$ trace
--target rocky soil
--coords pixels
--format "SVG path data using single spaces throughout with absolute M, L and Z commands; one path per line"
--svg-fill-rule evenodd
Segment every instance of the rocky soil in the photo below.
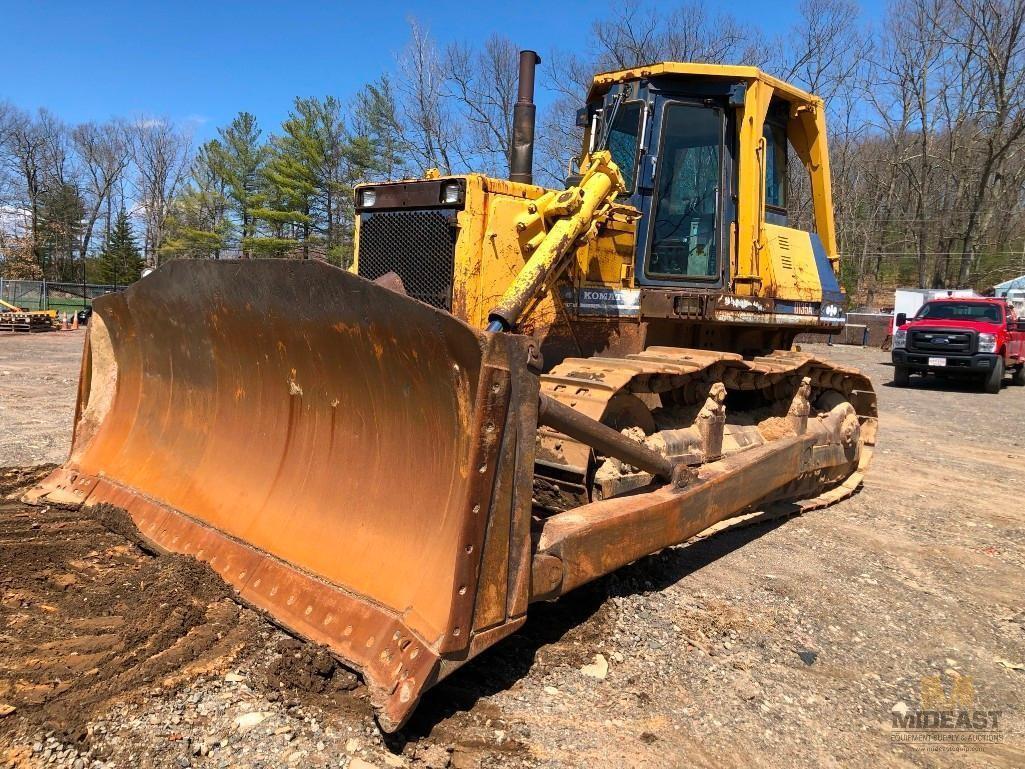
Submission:
M 141 546 L 113 510 L 97 515 L 0 502 L 0 766 L 121 767 L 456 767 L 957 767 L 1025 765 L 1025 501 L 1025 388 L 1007 387 L 999 396 L 933 382 L 907 389 L 891 388 L 887 355 L 877 350 L 814 346 L 812 352 L 868 372 L 879 393 L 882 426 L 874 463 L 862 493 L 829 509 L 725 532 L 649 557 L 554 604 L 533 605 L 525 628 L 432 689 L 403 733 L 386 738 L 375 728 L 362 683 L 319 649 L 295 641 L 254 611 L 238 605 L 212 573 L 185 558 L 155 554 Z M 62 460 L 68 441 L 81 337 L 70 333 L 0 340 L 0 467 L 0 496 L 14 493 L 43 471 L 31 466 Z M 895 743 L 891 715 L 922 706 L 922 680 L 937 677 L 945 692 L 970 679 L 975 708 L 1000 712 L 999 741 L 969 753 Z

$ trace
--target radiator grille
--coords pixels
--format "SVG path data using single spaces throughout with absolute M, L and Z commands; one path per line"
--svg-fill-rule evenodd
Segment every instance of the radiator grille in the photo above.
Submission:
M 909 349 L 930 352 L 945 352 L 968 353 L 972 352 L 973 344 L 973 334 L 969 332 L 954 331 L 946 332 L 941 330 L 931 331 L 911 331 L 909 342 Z
M 358 275 L 372 281 L 389 272 L 395 272 L 402 280 L 408 295 L 432 306 L 451 311 L 453 274 L 457 231 L 455 224 L 456 212 L 450 209 L 436 210 L 420 209 L 361 214 L 358 262 Z

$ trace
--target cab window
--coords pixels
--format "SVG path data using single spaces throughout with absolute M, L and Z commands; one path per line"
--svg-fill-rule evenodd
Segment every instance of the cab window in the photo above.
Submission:
M 614 161 L 619 168 L 625 180 L 627 194 L 632 192 L 634 185 L 638 146 L 638 141 L 643 102 L 633 101 L 620 106 L 615 117 L 609 133 L 608 148 Z
M 717 230 L 723 134 L 723 118 L 721 110 L 680 103 L 670 103 L 664 113 L 651 241 L 646 271 L 648 275 L 676 278 L 690 277 L 708 279 L 718 277 Z
M 782 126 L 766 122 L 763 131 L 766 143 L 766 188 L 765 193 L 767 206 L 781 209 L 785 209 L 787 205 L 787 143 L 785 130 Z

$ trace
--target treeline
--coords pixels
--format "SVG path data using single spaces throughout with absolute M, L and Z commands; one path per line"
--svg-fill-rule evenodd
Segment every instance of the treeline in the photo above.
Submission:
M 87 280 L 106 283 L 137 280 L 146 255 L 154 254 L 165 236 L 166 212 L 188 174 L 192 159 L 188 136 L 164 121 L 142 120 L 132 123 L 122 120 L 69 126 L 45 109 L 34 115 L 0 102 L 0 276 L 15 279 Z M 141 249 L 133 228 L 139 228 L 145 235 Z
M 365 179 L 391 176 L 398 167 L 398 158 L 388 139 L 394 116 L 387 79 L 378 86 L 368 87 L 349 111 L 337 98 L 297 98 L 290 114 L 276 134 L 265 137 L 254 115 L 243 111 L 212 140 L 198 148 L 188 184 L 172 202 L 165 223 L 166 236 L 157 249 L 158 257 L 223 257 L 226 252 L 242 257 L 314 257 L 345 265 L 351 261 L 353 212 L 352 187 Z
M 831 99 L 833 189 L 847 284 L 870 302 L 878 289 L 898 284 L 940 288 L 971 287 L 982 289 L 1025 271 L 1025 4 L 1022 0 L 897 0 L 878 31 L 846 34 L 838 24 L 841 40 L 850 40 L 845 58 L 851 71 L 838 78 L 827 77 L 818 90 Z
M 877 23 L 867 23 L 851 0 L 800 0 L 799 19 L 788 32 L 773 38 L 697 0 L 668 11 L 641 3 L 616 4 L 593 24 L 586 51 L 542 51 L 541 86 L 548 92 L 539 111 L 536 178 L 547 185 L 560 185 L 581 142 L 574 118 L 594 73 L 661 60 L 755 64 L 826 98 L 829 114 L 834 197 L 847 290 L 871 303 L 894 285 L 984 287 L 1025 271 L 1025 0 L 896 0 Z M 99 268 L 122 208 L 131 222 L 129 232 L 149 264 L 176 257 L 316 257 L 346 266 L 352 256 L 352 187 L 361 181 L 417 175 L 425 171 L 506 173 L 516 88 L 517 45 L 497 34 L 480 44 L 437 45 L 425 29 L 414 23 L 394 71 L 365 86 L 352 98 L 297 98 L 282 126 L 262 127 L 254 115 L 243 111 L 211 141 L 195 147 L 184 129 L 162 119 L 68 126 L 46 111 L 30 116 L 8 104 L 0 107 L 0 270 L 73 280 Z M 803 170 L 791 163 L 791 213 L 801 224 L 811 219 Z

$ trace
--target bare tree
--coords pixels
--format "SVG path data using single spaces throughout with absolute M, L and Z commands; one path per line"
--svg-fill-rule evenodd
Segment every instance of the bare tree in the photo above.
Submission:
M 937 171 L 933 147 L 942 114 L 940 108 L 943 86 L 944 50 L 935 25 L 947 15 L 947 0 L 901 0 L 892 8 L 890 23 L 881 45 L 882 63 L 873 73 L 875 82 L 869 85 L 869 99 L 875 103 L 880 117 L 887 124 L 895 151 L 893 162 L 902 175 L 909 196 L 906 206 L 915 253 L 918 285 L 925 287 L 928 281 L 931 232 L 929 218 L 933 212 L 932 187 Z M 887 93 L 891 104 L 885 103 Z
M 165 223 L 171 202 L 186 180 L 191 160 L 191 137 L 184 133 L 167 120 L 159 119 L 140 119 L 130 126 L 132 158 L 136 174 L 135 180 L 137 203 L 143 214 L 145 226 L 144 251 L 147 260 L 155 265 L 159 259 L 159 248 L 163 241 Z
M 516 45 L 506 38 L 494 35 L 487 39 L 479 50 L 465 44 L 453 44 L 446 49 L 445 60 L 446 92 L 468 128 L 461 136 L 463 140 L 456 148 L 463 167 L 472 168 L 495 175 L 504 175 L 508 168 L 512 129 L 512 112 L 517 93 L 518 51 Z
M 42 262 L 37 237 L 40 217 L 41 195 L 43 189 L 46 142 L 38 125 L 29 114 L 12 108 L 8 112 L 6 121 L 4 162 L 7 170 L 16 181 L 16 190 L 11 204 L 13 208 L 26 213 L 31 249 L 37 261 Z
M 968 94 L 977 109 L 955 129 L 972 131 L 975 160 L 975 174 L 964 201 L 967 217 L 963 234 L 958 281 L 962 286 L 969 283 L 984 233 L 993 223 L 997 208 L 991 203 L 999 199 L 1004 192 L 1010 164 L 1016 160 L 1020 167 L 1025 133 L 1025 3 L 1020 0 L 954 0 L 956 23 L 944 29 L 947 44 L 961 55 L 965 71 L 973 74 L 978 88 Z
M 9 215 L 16 184 L 15 164 L 12 160 L 9 144 L 14 125 L 18 117 L 18 110 L 7 102 L 0 101 L 0 211 Z
M 859 87 L 870 45 L 866 33 L 859 24 L 856 6 L 849 0 L 802 0 L 799 6 L 799 16 L 786 35 L 779 38 L 771 46 L 764 66 L 772 73 L 825 99 L 829 125 L 834 208 L 838 219 L 843 221 L 860 201 L 848 193 L 859 185 L 859 177 L 864 171 L 859 162 L 857 150 L 864 128 L 859 111 L 861 104 Z M 791 221 L 797 226 L 813 228 L 814 221 L 810 182 L 806 169 L 792 150 L 788 164 L 788 208 Z M 838 231 L 841 254 L 854 246 L 847 237 L 850 231 L 842 227 Z
M 95 227 L 100 215 L 105 212 L 105 235 L 109 240 L 113 205 L 112 198 L 116 186 L 126 172 L 131 158 L 131 144 L 126 126 L 122 122 L 112 121 L 105 123 L 85 123 L 77 126 L 72 130 L 71 137 L 79 161 L 84 182 L 86 213 L 81 240 L 81 254 L 83 261 L 89 251 Z
M 446 98 L 446 78 L 441 57 L 429 34 L 415 21 L 410 21 L 411 35 L 409 43 L 399 58 L 402 121 L 414 161 L 422 172 L 434 166 L 447 173 L 453 169 L 462 126 L 456 119 Z
M 594 75 L 600 72 L 625 69 L 662 61 L 725 63 L 764 65 L 769 58 L 767 45 L 758 29 L 741 23 L 727 12 L 711 12 L 702 0 L 692 0 L 667 11 L 662 5 L 628 0 L 611 8 L 611 15 L 592 23 L 592 45 L 587 53 L 550 52 L 541 70 L 545 86 L 557 96 L 554 102 L 539 118 L 542 127 L 537 142 L 540 165 L 539 179 L 551 184 L 561 184 L 573 157 L 580 153 L 583 131 L 575 125 L 576 110 L 581 107 Z
M 711 13 L 701 0 L 691 0 L 668 12 L 660 6 L 629 0 L 616 8 L 610 18 L 597 21 L 592 26 L 596 49 L 595 63 L 602 69 L 624 69 L 659 61 L 762 64 L 766 54 L 760 32 L 727 13 Z
M 829 104 L 838 93 L 853 86 L 868 52 L 866 36 L 859 26 L 857 5 L 850 0 L 801 0 L 798 20 L 785 37 L 777 40 L 766 66 L 783 79 L 797 83 L 824 99 Z
M 69 126 L 48 110 L 40 109 L 35 120 L 43 145 L 43 180 L 41 192 L 40 219 L 37 223 L 36 239 L 44 254 L 44 266 L 49 276 L 66 280 L 82 273 L 75 265 L 76 258 L 81 255 L 81 231 L 84 212 L 79 163 L 72 144 Z

